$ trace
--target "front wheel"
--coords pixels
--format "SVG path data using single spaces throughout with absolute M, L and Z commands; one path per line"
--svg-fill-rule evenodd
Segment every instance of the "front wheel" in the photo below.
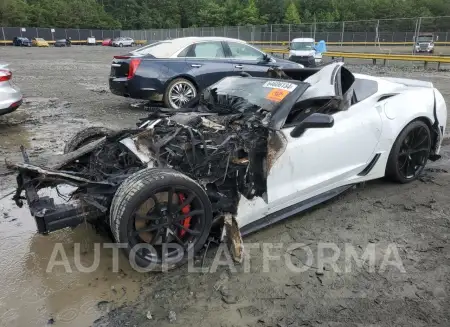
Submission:
M 191 100 L 197 96 L 197 90 L 194 84 L 188 80 L 183 78 L 177 78 L 170 83 L 167 88 L 164 95 L 164 102 L 165 106 L 169 108 L 178 109 L 182 107 Z
M 123 44 L 121 43 L 120 42 L 119 47 L 123 47 Z
M 198 252 L 204 245 L 209 235 L 212 222 L 212 211 L 211 204 L 203 188 L 193 180 L 175 170 L 169 169 L 147 168 L 137 172 L 124 181 L 117 191 L 113 199 L 110 210 L 110 226 L 116 242 L 126 245 L 124 249 L 132 265 L 134 264 L 149 271 L 169 270 L 182 265 L 189 259 L 189 255 Z
M 399 135 L 394 144 L 390 153 L 386 169 L 386 176 L 393 181 L 401 183 L 407 183 L 416 180 L 424 169 L 431 151 L 431 133 L 427 124 L 422 121 L 416 120 L 407 125 Z

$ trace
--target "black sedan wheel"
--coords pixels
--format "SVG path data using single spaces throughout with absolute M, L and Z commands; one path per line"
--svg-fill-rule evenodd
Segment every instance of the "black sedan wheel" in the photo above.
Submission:
M 190 254 L 194 254 L 201 249 L 206 241 L 210 231 L 212 219 L 212 211 L 211 204 L 203 188 L 191 179 L 176 171 L 169 169 L 143 169 L 133 175 L 123 182 L 115 194 L 110 211 L 110 226 L 116 241 L 127 245 L 125 252 L 129 256 L 131 264 L 153 271 L 169 270 L 186 263 Z
M 390 154 L 386 170 L 386 175 L 396 182 L 407 183 L 417 179 L 423 170 L 427 162 L 431 149 L 431 135 L 430 130 L 426 123 L 419 121 L 414 121 L 405 127 L 395 142 Z
M 195 85 L 190 81 L 183 78 L 177 78 L 170 83 L 167 88 L 164 96 L 164 100 L 165 106 L 175 109 L 181 108 L 181 107 L 191 100 L 197 95 L 197 91 Z

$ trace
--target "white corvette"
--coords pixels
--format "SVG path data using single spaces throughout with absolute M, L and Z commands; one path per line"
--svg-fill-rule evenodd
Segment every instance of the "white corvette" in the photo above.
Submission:
M 22 191 L 40 232 L 45 234 L 64 227 L 75 226 L 86 220 L 94 224 L 107 226 L 116 241 L 126 245 L 125 252 L 141 266 L 153 269 L 172 268 L 186 262 L 188 254 L 200 251 L 210 237 L 221 239 L 227 236 L 236 243 L 241 239 L 235 235 L 245 235 L 331 198 L 355 184 L 385 176 L 393 181 L 403 183 L 414 181 L 423 170 L 427 160 L 437 160 L 446 125 L 447 111 L 443 96 L 431 83 L 405 79 L 379 78 L 351 73 L 340 63 L 332 63 L 320 69 L 269 70 L 267 78 L 246 76 L 225 78 L 208 88 L 181 110 L 157 109 L 134 129 L 115 131 L 95 127 L 83 130 L 67 143 L 64 155 L 31 162 L 22 148 L 24 163 L 8 162 L 8 168 L 18 170 L 18 188 L 14 198 L 18 206 L 22 205 Z M 71 184 L 74 188 L 71 194 L 74 203 L 57 205 L 52 198 L 39 196 L 37 192 L 42 187 L 54 187 L 60 184 Z

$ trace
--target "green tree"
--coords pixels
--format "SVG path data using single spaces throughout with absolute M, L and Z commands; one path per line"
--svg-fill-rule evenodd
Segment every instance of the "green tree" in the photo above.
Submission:
M 296 6 L 295 5 L 293 1 L 291 1 L 291 2 L 287 8 L 283 22 L 286 24 L 300 24 L 301 20 L 300 21 L 300 16 Z

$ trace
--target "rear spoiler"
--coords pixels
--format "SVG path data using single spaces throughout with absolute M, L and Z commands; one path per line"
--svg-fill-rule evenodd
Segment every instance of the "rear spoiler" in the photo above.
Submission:
M 398 78 L 386 77 L 385 77 L 381 79 L 383 79 L 388 81 L 391 82 L 405 85 L 406 86 L 415 87 L 434 88 L 434 84 L 431 82 L 424 81 L 411 79 Z

